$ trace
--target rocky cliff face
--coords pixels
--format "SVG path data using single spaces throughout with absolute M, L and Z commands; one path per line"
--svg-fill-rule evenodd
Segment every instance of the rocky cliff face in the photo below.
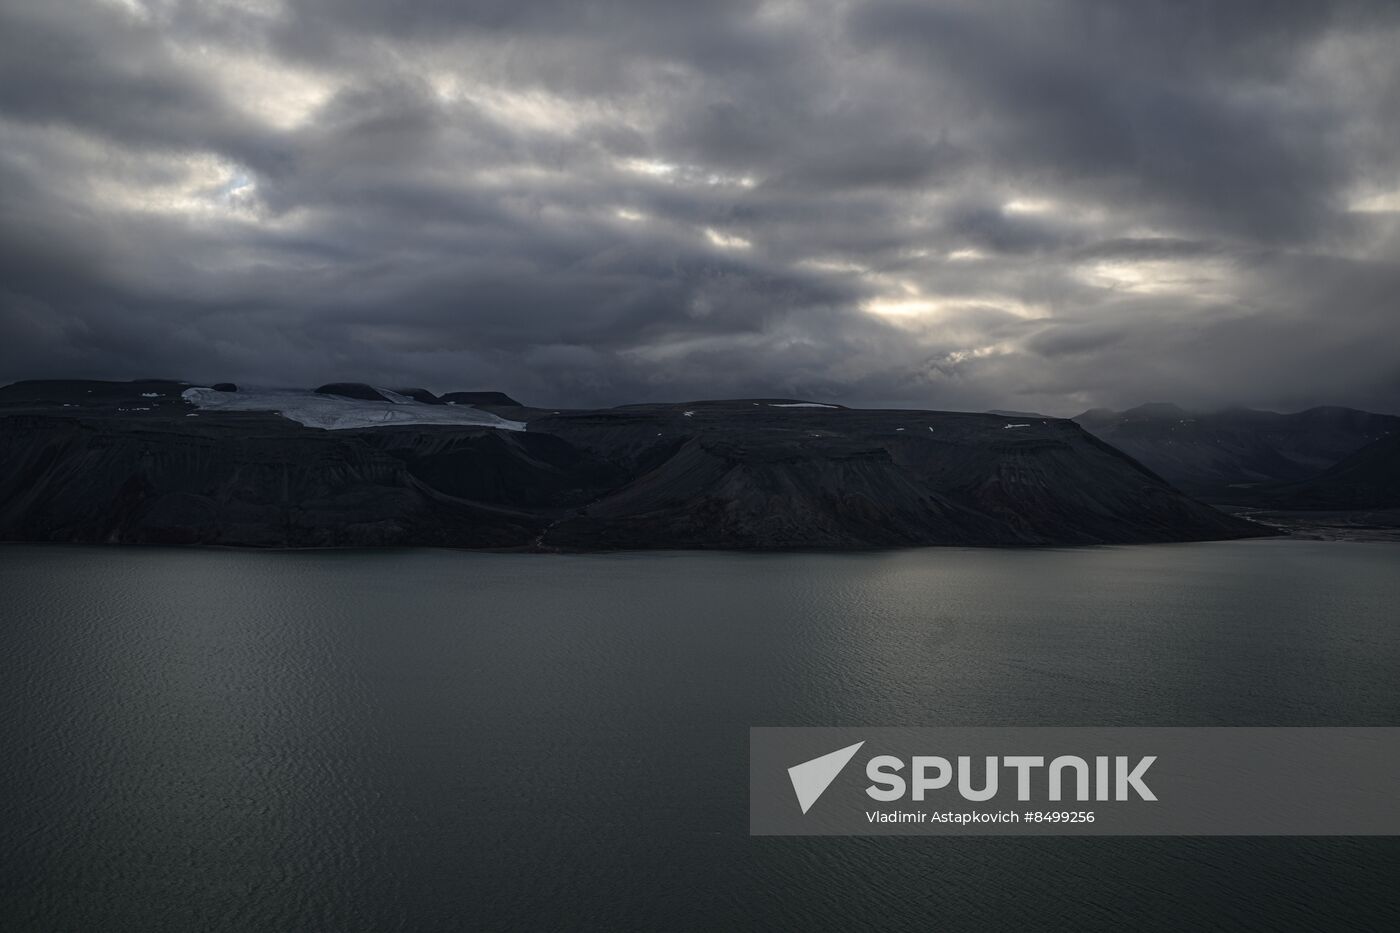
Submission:
M 1153 473 L 1067 420 L 921 411 L 862 411 L 769 399 L 634 406 L 597 411 L 543 411 L 491 397 L 491 412 L 527 430 L 502 430 L 478 424 L 414 423 L 414 406 L 444 407 L 402 394 L 405 418 L 378 426 L 323 431 L 268 412 L 198 408 L 182 396 L 183 383 L 23 383 L 0 390 L 0 540 L 288 546 L 431 545 L 518 549 L 863 547 L 939 544 L 1005 545 L 1119 543 L 1244 537 L 1267 532 L 1186 497 Z

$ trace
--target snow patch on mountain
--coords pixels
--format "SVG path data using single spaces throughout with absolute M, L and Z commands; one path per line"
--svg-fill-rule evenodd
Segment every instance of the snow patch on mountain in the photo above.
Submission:
M 191 387 L 182 393 L 183 398 L 201 410 L 222 411 L 255 411 L 270 412 L 309 427 L 329 430 L 422 424 L 467 425 L 514 431 L 524 431 L 527 423 L 505 419 L 470 406 L 439 406 L 420 403 L 408 397 L 380 389 L 391 401 L 371 401 L 324 395 L 302 390 L 254 388 L 233 393 L 222 392 L 203 387 Z

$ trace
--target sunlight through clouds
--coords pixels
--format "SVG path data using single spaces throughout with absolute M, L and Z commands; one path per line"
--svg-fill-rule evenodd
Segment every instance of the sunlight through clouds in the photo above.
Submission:
M 258 215 L 256 182 L 246 169 L 212 154 L 202 154 L 170 159 L 165 164 L 164 179 L 142 183 L 129 177 L 93 178 L 90 184 L 91 196 L 95 203 L 114 209 L 206 219 L 225 218 L 254 220 Z
M 415 372 L 525 380 L 522 391 L 601 404 L 653 395 L 769 394 L 811 385 L 846 401 L 1063 411 L 1086 401 L 1125 408 L 1180 384 L 1263 405 L 1283 396 L 1362 405 L 1400 394 L 1381 330 L 1400 285 L 1396 146 L 1399 13 L 1374 3 L 1274 5 L 1265 21 L 1246 4 L 1206 18 L 1190 4 L 1098 5 L 1093 31 L 1051 28 L 1055 3 L 894 2 L 715 4 L 664 2 L 485 4 L 348 0 L 98 0 L 0 5 L 0 230 L 14 245 L 9 302 L 73 314 L 72 333 L 113 334 L 102 296 L 120 287 L 127 306 L 156 309 L 130 365 L 146 372 L 240 364 L 251 379 L 285 381 L 301 350 L 273 360 L 254 345 L 208 344 L 199 362 L 169 348 L 161 313 L 183 322 L 238 312 L 284 322 L 288 347 L 314 347 L 327 377 Z M 0 360 L 25 373 L 52 353 L 16 339 Z M 1349 363 L 1324 386 L 1306 361 L 1318 351 Z M 61 353 L 98 358 L 109 350 L 96 338 Z
M 753 244 L 747 239 L 734 235 L 721 232 L 712 228 L 705 228 L 704 233 L 707 240 L 712 244 L 723 249 L 749 249 Z

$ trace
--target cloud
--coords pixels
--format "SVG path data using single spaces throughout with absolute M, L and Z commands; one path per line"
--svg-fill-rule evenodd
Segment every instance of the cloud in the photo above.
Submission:
M 1320 4 L 969 0 L 935 2 L 546 2 L 106 0 L 66 4 L 0 2 L 0 378 L 165 376 L 300 385 L 350 378 L 452 389 L 495 388 L 552 406 L 743 395 L 802 395 L 860 404 L 1066 412 L 1153 399 L 1294 407 L 1335 402 L 1400 411 L 1393 300 L 1400 276 L 1400 67 L 1394 62 L 1400 15 L 1390 3 Z

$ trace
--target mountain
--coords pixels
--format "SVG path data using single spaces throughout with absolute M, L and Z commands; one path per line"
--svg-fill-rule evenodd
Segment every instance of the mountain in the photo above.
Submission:
M 503 549 L 748 548 L 1083 544 L 1216 539 L 1267 535 L 1268 530 L 1190 499 L 1132 459 L 1065 419 L 1014 420 L 989 414 L 851 409 L 789 398 L 632 405 L 602 410 L 545 410 L 513 405 L 492 412 L 470 405 L 420 401 L 396 389 L 341 392 L 239 389 L 229 392 L 172 382 L 68 382 L 19 383 L 0 390 L 0 540 L 281 546 L 430 545 Z
M 1344 510 L 1400 508 L 1400 431 L 1386 436 L 1363 447 L 1330 468 L 1304 481 L 1261 488 L 1258 494 L 1259 502 L 1275 509 L 1320 510 Z
M 1015 410 L 999 409 L 989 409 L 986 413 L 1008 418 L 1027 419 L 1042 419 L 1050 417 L 1039 413 Z
M 441 397 L 442 402 L 449 404 L 484 406 L 515 407 L 523 407 L 520 403 L 504 393 L 492 391 L 480 391 L 476 392 L 454 392 L 446 394 Z
M 316 394 L 369 401 L 385 402 L 390 400 L 390 396 L 384 391 L 363 383 L 329 383 L 321 386 L 313 390 Z
M 1339 407 L 1320 407 L 1293 414 L 1235 408 L 1212 412 L 1192 412 L 1168 403 L 1153 403 L 1124 411 L 1090 410 L 1072 419 L 1092 434 L 1120 449 L 1183 490 L 1211 501 L 1244 503 L 1251 501 L 1250 488 L 1262 484 L 1297 482 L 1311 478 L 1370 443 L 1400 432 L 1400 418 Z

